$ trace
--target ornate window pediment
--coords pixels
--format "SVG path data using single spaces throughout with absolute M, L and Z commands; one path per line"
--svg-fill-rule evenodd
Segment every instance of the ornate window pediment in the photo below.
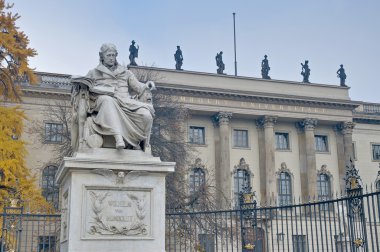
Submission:
M 280 168 L 276 173 L 277 177 L 278 176 L 282 173 L 284 173 L 284 172 L 289 174 L 293 180 L 294 175 L 293 174 L 290 170 L 290 169 L 287 168 L 287 164 L 284 162 L 282 162 Z
M 246 170 L 251 177 L 253 177 L 254 176 L 244 158 L 242 158 L 239 160 L 239 164 L 235 165 L 233 171 L 232 170 L 232 175 L 236 173 L 238 169 L 239 170 Z

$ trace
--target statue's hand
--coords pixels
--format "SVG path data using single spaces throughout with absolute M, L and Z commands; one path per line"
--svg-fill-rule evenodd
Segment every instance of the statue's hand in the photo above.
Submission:
M 150 90 L 156 90 L 156 87 L 154 82 L 152 81 L 147 81 L 145 85 L 146 85 L 146 87 Z

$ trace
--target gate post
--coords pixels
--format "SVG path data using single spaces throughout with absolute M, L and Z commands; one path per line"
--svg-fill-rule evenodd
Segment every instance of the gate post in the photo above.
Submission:
M 2 225 L 2 230 L 0 252 L 11 251 L 18 251 L 19 247 L 20 237 L 21 239 L 22 225 L 22 221 L 23 207 L 19 204 L 21 203 L 19 197 L 15 197 L 17 192 L 12 190 L 10 193 L 11 196 L 14 196 L 5 203 L 6 205 L 4 209 Z
M 239 194 L 240 212 L 241 232 L 242 252 L 247 252 L 254 251 L 255 243 L 256 242 L 253 240 L 258 238 L 254 236 L 255 232 L 257 233 L 257 210 L 256 212 L 257 203 L 255 199 L 255 194 L 250 186 L 245 186 Z M 247 238 L 250 233 L 254 239 L 253 239 L 251 240 Z
M 364 207 L 363 200 L 363 188 L 361 179 L 355 166 L 350 159 L 350 165 L 346 167 L 346 175 L 345 177 L 346 185 L 348 217 L 349 238 L 351 251 L 358 251 L 359 248 L 363 248 L 365 252 L 368 251 L 368 246 L 366 228 L 366 224 Z

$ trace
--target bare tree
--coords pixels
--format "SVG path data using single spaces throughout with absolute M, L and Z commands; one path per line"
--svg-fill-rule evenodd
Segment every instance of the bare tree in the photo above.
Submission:
M 50 160 L 50 162 L 58 164 L 62 161 L 63 157 L 72 156 L 71 137 L 71 125 L 72 121 L 71 110 L 71 106 L 70 101 L 66 100 L 57 100 L 44 107 L 46 108 L 42 113 L 43 117 L 46 121 L 62 125 L 62 127 L 59 127 L 54 130 L 49 130 L 45 129 L 44 121 L 33 121 L 32 124 L 28 130 L 29 133 L 38 135 L 37 137 L 41 143 L 49 142 L 49 139 L 55 138 L 60 139 L 57 144 L 53 145 L 53 154 Z

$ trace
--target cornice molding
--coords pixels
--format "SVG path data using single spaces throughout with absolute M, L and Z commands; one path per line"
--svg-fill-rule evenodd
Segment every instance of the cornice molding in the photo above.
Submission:
M 290 105 L 304 105 L 312 107 L 329 108 L 342 109 L 349 110 L 353 110 L 359 106 L 359 103 L 345 100 L 319 99 L 311 97 L 289 96 L 283 96 L 279 95 L 275 96 L 271 94 L 252 92 L 239 93 L 235 90 L 226 90 L 207 88 L 200 88 L 194 89 L 194 87 L 187 87 L 183 86 L 179 87 L 172 85 L 162 84 L 157 84 L 158 89 L 167 89 L 170 93 L 178 95 L 200 97 L 198 98 L 230 99 L 234 100 L 238 99 L 242 101 L 255 102 L 264 102 L 273 104 Z

